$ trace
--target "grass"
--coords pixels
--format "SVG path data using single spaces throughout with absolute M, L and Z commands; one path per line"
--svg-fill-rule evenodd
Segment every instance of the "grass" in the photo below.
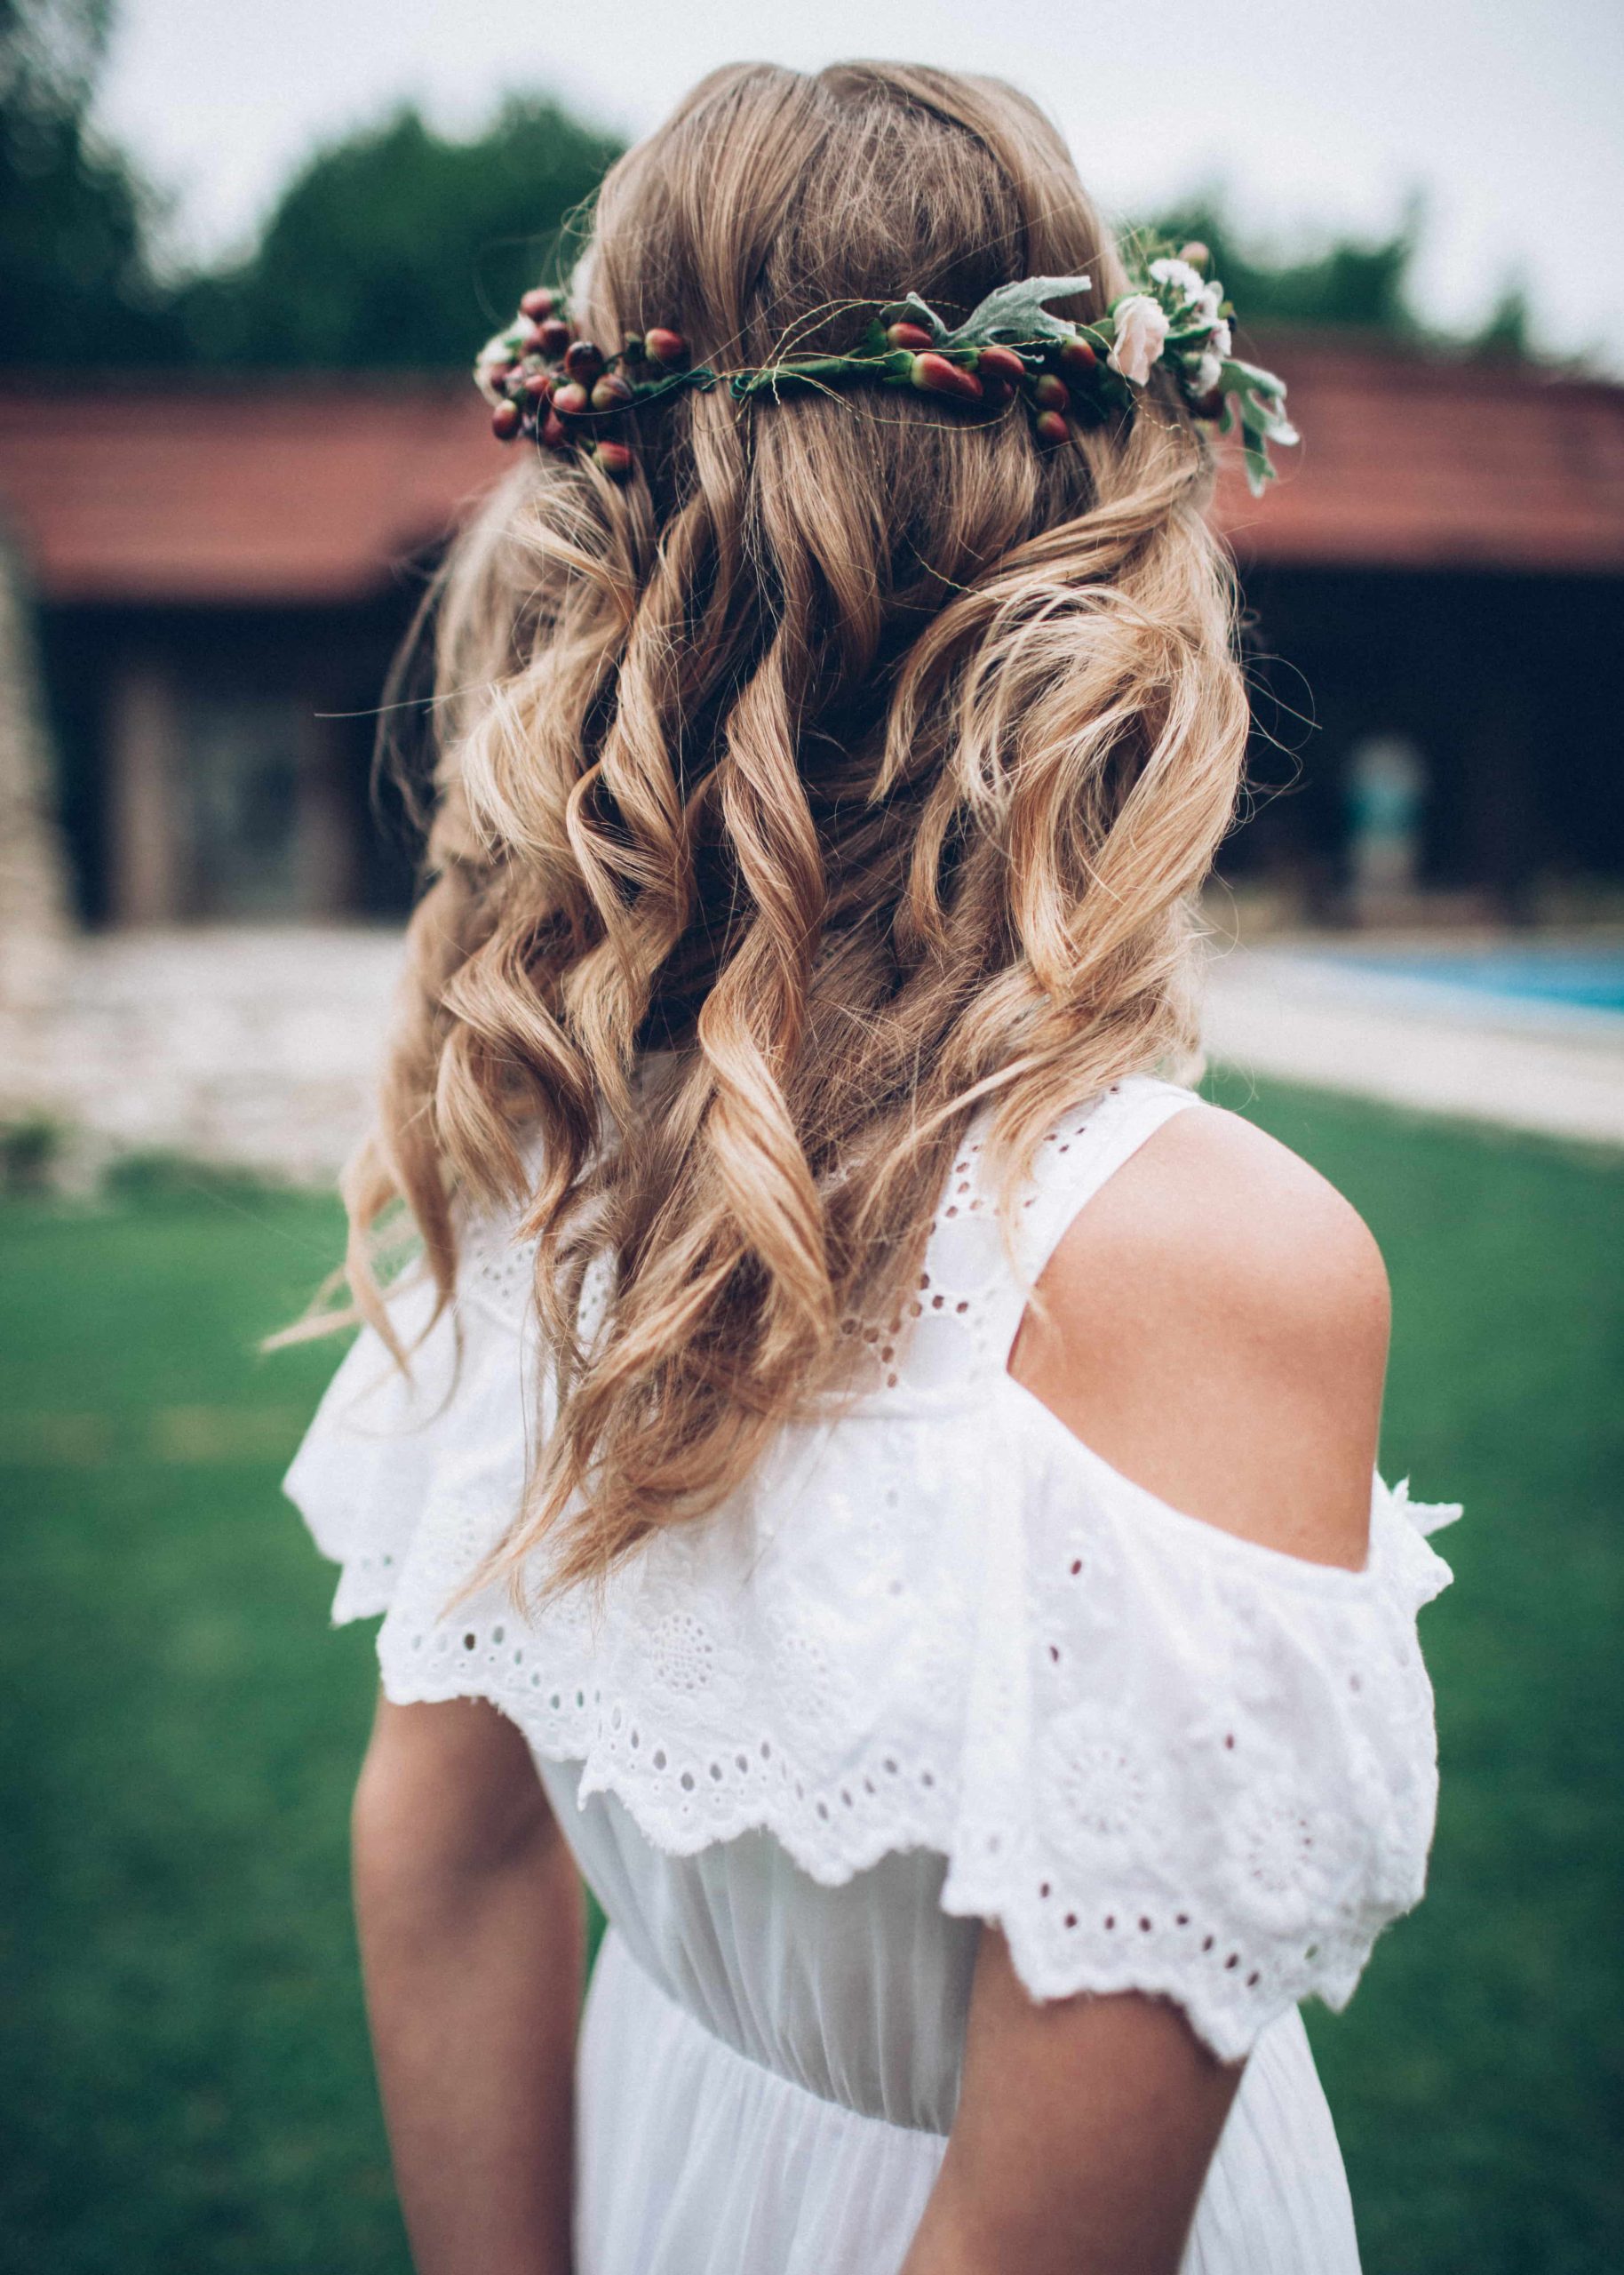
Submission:
M 92 2275 L 254 2270 L 254 2275 L 407 2275 L 371 2084 L 347 1909 L 344 1812 L 373 1690 L 369 1631 L 327 1629 L 329 1580 L 275 1483 L 332 1357 L 320 1349 L 255 1359 L 255 1337 L 291 1313 L 334 1252 L 337 1211 L 324 1201 L 173 1176 L 134 1182 L 100 1211 L 22 1201 L 0 1207 L 0 1486 L 6 1509 L 1 1664 L 15 1704 L 0 1723 L 4 2010 L 0 2017 L 0 2270 Z M 1617 1625 L 1621 1585 L 1624 1180 L 1617 1160 L 1409 1120 L 1373 1107 L 1276 1090 L 1238 1103 L 1324 1169 L 1365 1210 L 1389 1255 L 1397 1312 L 1384 1460 L 1423 1497 L 1464 1498 L 1469 1521 L 1445 1541 L 1459 1581 L 1424 1619 L 1439 1700 L 1445 1785 L 1429 1900 L 1387 1936 L 1348 2015 L 1310 2018 L 1349 2165 L 1369 2275 L 1586 2275 L 1624 2262 L 1616 1919 L 1620 1778 Z
M 1457 1582 L 1421 1618 L 1438 1703 L 1443 1786 L 1429 1899 L 1381 1941 L 1359 1993 L 1341 2017 L 1310 2008 L 1309 2025 L 1347 2157 L 1368 2275 L 1593 2275 L 1624 2263 L 1624 2186 L 1615 2147 L 1624 2111 L 1624 2041 L 1619 2028 L 1618 1899 L 1624 1864 L 1618 1805 L 1624 1773 L 1619 1639 L 1624 1593 L 1624 1164 L 1614 1157 L 1411 1119 L 1372 1106 L 1271 1090 L 1248 1110 L 1347 1192 L 1379 1234 L 1393 1281 L 1396 1326 L 1382 1443 L 1386 1473 L 1412 1475 L 1417 1497 L 1461 1499 L 1467 1517 L 1439 1540 Z

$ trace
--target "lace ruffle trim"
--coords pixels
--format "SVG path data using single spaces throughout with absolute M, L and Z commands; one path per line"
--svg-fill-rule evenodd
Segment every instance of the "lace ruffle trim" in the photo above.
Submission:
M 891 1851 L 922 1845 L 947 1856 L 946 1908 L 999 1920 L 1034 1996 L 1134 1988 L 1173 1997 L 1222 2058 L 1237 2058 L 1282 2008 L 1311 1992 L 1344 2001 L 1381 1926 L 1421 1896 L 1437 1791 L 1430 1694 L 1414 1635 L 1414 1613 L 1449 1577 L 1421 1534 L 1451 1516 L 1377 1486 L 1370 1563 L 1358 1574 L 1306 1565 L 1215 1532 L 1120 1480 L 1014 1388 L 862 1410 L 833 1429 L 788 1432 L 744 1507 L 657 1542 L 595 1602 L 567 1597 L 529 1622 L 491 1593 L 445 1608 L 511 1511 L 522 1478 L 526 1397 L 510 1334 L 467 1318 L 458 1366 L 448 1323 L 427 1338 L 410 1390 L 363 1342 L 349 1357 L 288 1481 L 321 1546 L 344 1564 L 334 1618 L 386 1612 L 378 1651 L 386 1691 L 401 1702 L 482 1696 L 503 1710 L 543 1756 L 583 1763 L 581 1794 L 613 1793 L 649 1841 L 673 1856 L 765 1829 L 812 1878 L 837 1885 Z

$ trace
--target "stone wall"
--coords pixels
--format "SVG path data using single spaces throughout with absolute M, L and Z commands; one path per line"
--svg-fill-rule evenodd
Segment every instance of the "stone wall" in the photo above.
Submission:
M 34 628 L 32 595 L 20 552 L 0 524 L 0 1020 L 8 1027 L 50 1006 L 61 978 L 62 953 L 69 933 L 69 895 L 63 851 L 52 810 L 56 770 L 49 737 Z M 25 1039 L 20 1034 L 0 1034 L 0 1050 L 19 1048 Z
M 49 1010 L 33 1019 L 30 1052 L 0 1067 L 0 1118 L 44 1115 L 61 1126 L 68 1184 L 92 1182 L 100 1163 L 114 1154 L 163 1151 L 301 1181 L 330 1182 L 367 1119 L 401 950 L 394 930 L 219 927 L 104 933 L 68 945 L 60 962 L 60 984 Z

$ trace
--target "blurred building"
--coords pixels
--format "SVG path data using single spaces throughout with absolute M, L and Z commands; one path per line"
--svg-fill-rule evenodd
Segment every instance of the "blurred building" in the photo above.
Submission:
M 421 590 L 425 564 L 504 462 L 466 382 L 368 378 L 6 383 L 0 392 L 0 506 L 38 597 L 38 633 L 57 765 L 59 815 L 83 914 L 112 924 L 396 913 L 410 894 L 410 851 L 369 804 L 370 761 L 383 675 Z M 1297 336 L 1255 343 L 1258 355 L 1284 371 L 1306 443 L 1262 502 L 1226 475 L 1220 509 L 1243 571 L 1260 724 L 1254 771 L 1266 795 L 1230 850 L 1232 871 L 1273 881 L 1312 911 L 1381 914 L 1380 893 L 1515 914 L 1543 879 L 1624 880 L 1620 706 L 1609 662 L 1624 646 L 1624 387 L 1556 377 L 1516 363 L 1429 357 L 1385 343 Z
M 498 470 L 499 454 L 466 386 L 368 379 L 124 380 L 117 389 L 11 384 L 0 388 L 0 506 L 32 576 L 59 778 L 59 809 L 82 912 L 90 921 L 119 923 L 397 912 L 410 894 L 410 849 L 378 827 L 370 797 L 370 761 L 384 676 L 422 591 L 425 569 L 458 515 Z
M 1513 917 L 1532 913 L 1536 886 L 1587 881 L 1617 890 L 1624 877 L 1624 732 L 1608 659 L 1624 651 L 1624 387 L 1562 377 L 1512 360 L 1433 357 L 1390 345 L 1290 336 L 1259 344 L 1262 358 L 1284 372 L 1304 444 L 1262 501 L 1226 480 L 1221 510 L 1243 572 L 1261 731 L 1253 761 L 1259 783 L 1290 794 L 1264 799 L 1230 850 L 1233 868 L 1280 879 L 1319 914 L 1357 914 L 1360 881 L 1402 872 L 1445 911 Z M 1392 787 L 1407 774 L 1411 852 L 1371 842 L 1393 823 Z

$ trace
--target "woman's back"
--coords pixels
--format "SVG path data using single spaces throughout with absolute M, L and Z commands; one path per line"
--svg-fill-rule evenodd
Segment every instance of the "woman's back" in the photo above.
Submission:
M 450 1318 L 418 1353 L 417 1404 L 370 1337 L 350 1357 L 288 1482 L 325 1546 L 346 1561 L 339 1611 L 387 1608 L 379 1655 L 393 1700 L 490 1699 L 526 1734 L 553 1804 L 611 1925 L 584 2038 L 579 2116 L 581 2266 L 600 2275 L 899 2265 L 935 2176 L 958 2100 L 980 1919 L 998 1920 L 1027 1990 L 1044 2000 L 1133 1988 L 1174 1998 L 1220 2056 L 1253 2056 L 1196 2215 L 1186 2265 L 1208 2271 L 1357 2266 L 1345 2182 L 1294 2001 L 1312 1991 L 1345 1999 L 1381 1924 L 1420 1893 L 1434 1797 L 1429 1692 L 1413 1645 L 1413 1612 L 1448 1577 L 1403 1505 L 1376 1485 L 1365 1569 L 1306 1563 L 1174 1510 L 1095 1455 L 1007 1371 L 1033 1283 L 1093 1194 L 1164 1124 L 1195 1101 L 1173 1085 L 1134 1080 L 1055 1125 L 1017 1205 L 1011 1255 L 975 1135 L 953 1161 L 915 1289 L 899 1320 L 851 1324 L 864 1370 L 856 1395 L 785 1433 L 748 1486 L 702 1523 L 659 1537 L 594 1600 L 579 1585 L 526 1624 L 496 1587 L 444 1609 L 511 1518 L 537 1387 L 525 1345 L 525 1257 L 494 1224 L 471 1249 L 458 1314 L 462 1374 L 451 1396 L 435 1369 L 454 1365 Z

